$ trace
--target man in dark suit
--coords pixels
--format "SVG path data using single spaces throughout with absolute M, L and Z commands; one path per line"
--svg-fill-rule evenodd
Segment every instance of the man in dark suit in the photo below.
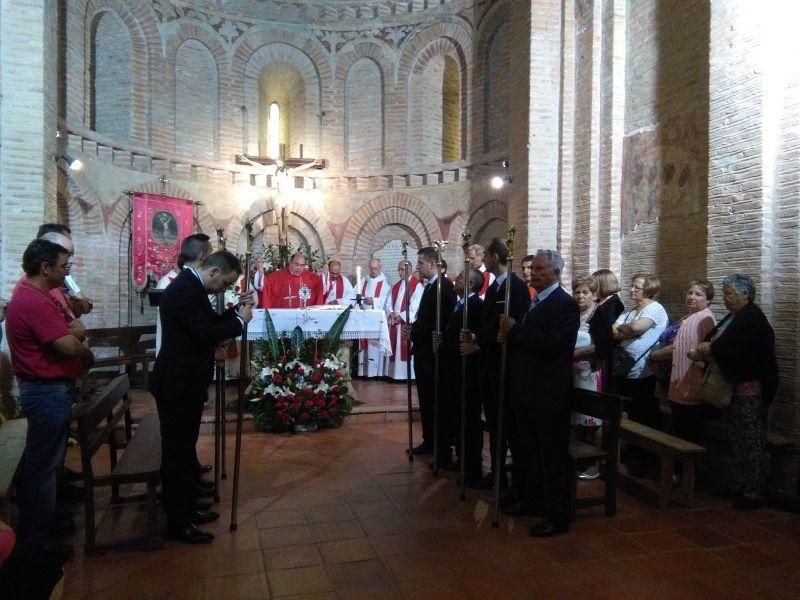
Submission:
M 454 288 L 459 299 L 450 316 L 439 343 L 434 335 L 434 351 L 439 354 L 443 385 L 442 394 L 443 404 L 440 414 L 439 440 L 444 440 L 441 446 L 444 450 L 444 468 L 458 469 L 458 464 L 447 465 L 449 457 L 448 443 L 454 444 L 456 452 L 460 453 L 462 381 L 462 356 L 460 350 L 460 337 L 464 327 L 464 315 L 465 297 L 469 297 L 468 330 L 476 330 L 480 328 L 482 301 L 479 296 L 484 284 L 484 277 L 480 270 L 471 267 L 469 271 L 469 293 L 465 296 L 463 272 L 455 279 Z M 479 355 L 467 355 L 466 385 L 467 383 L 465 438 L 465 456 L 459 456 L 459 460 L 465 460 L 465 483 L 473 487 L 482 477 L 482 463 L 483 431 L 481 421 L 480 370 Z
M 501 348 L 497 341 L 500 315 L 504 314 L 506 286 L 510 276 L 510 317 L 520 321 L 528 309 L 530 298 L 526 284 L 516 274 L 507 272 L 508 249 L 504 241 L 495 238 L 486 249 L 484 255 L 484 263 L 488 272 L 494 276 L 494 280 L 487 290 L 482 309 L 481 325 L 479 329 L 462 336 L 462 353 L 466 354 L 480 352 L 483 398 L 483 409 L 489 430 L 490 438 L 491 470 L 480 482 L 474 482 L 477 489 L 490 489 L 494 484 L 495 477 L 493 471 L 496 464 L 497 430 L 499 411 L 498 391 L 500 378 Z M 506 377 L 502 443 L 501 455 L 505 456 L 509 444 L 508 439 L 513 426 L 510 378 L 511 369 L 507 368 Z M 510 367 L 513 348 L 509 348 L 507 360 Z M 501 471 L 501 485 L 505 485 L 507 475 Z M 514 454 L 512 441 L 512 455 Z
M 220 251 L 210 255 L 202 267 L 186 267 L 165 290 L 159 304 L 162 327 L 162 346 L 155 363 L 150 389 L 156 400 L 161 425 L 163 502 L 167 518 L 167 537 L 187 543 L 209 543 L 214 536 L 196 527 L 220 517 L 213 511 L 203 512 L 195 510 L 194 501 L 197 474 L 195 448 L 197 427 L 212 378 L 215 346 L 221 341 L 241 335 L 243 324 L 252 318 L 252 295 L 237 310 L 231 309 L 220 315 L 213 310 L 207 294 L 222 292 L 235 282 L 242 273 L 240 261 L 230 252 Z
M 531 282 L 537 293 L 522 321 L 503 316 L 500 321 L 500 340 L 506 339 L 514 352 L 511 362 L 512 388 L 519 447 L 514 457 L 525 477 L 522 502 L 522 514 L 536 514 L 545 518 L 531 529 L 529 534 L 539 537 L 553 536 L 568 531 L 570 519 L 569 508 L 568 453 L 570 430 L 570 400 L 572 388 L 572 358 L 579 325 L 579 310 L 574 300 L 559 284 L 564 261 L 556 250 L 539 250 L 534 257 Z
M 417 269 L 421 277 L 427 277 L 429 281 L 422 295 L 416 318 L 412 324 L 403 327 L 404 335 L 409 335 L 413 344 L 412 348 L 423 433 L 423 442 L 412 450 L 415 455 L 432 454 L 434 450 L 434 414 L 435 362 L 432 342 L 433 334 L 436 329 L 436 291 L 438 272 L 436 250 L 431 247 L 425 247 L 418 251 Z M 452 284 L 446 277 L 441 276 L 441 294 L 440 317 L 441 327 L 444 328 L 457 300 Z

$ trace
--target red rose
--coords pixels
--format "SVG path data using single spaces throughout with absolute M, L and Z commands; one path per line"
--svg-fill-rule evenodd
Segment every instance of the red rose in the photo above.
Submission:
M 313 383 L 318 383 L 321 381 L 322 377 L 318 374 L 312 374 L 310 378 L 310 381 Z
M 300 419 L 302 422 L 306 422 L 310 419 L 310 415 L 308 413 L 304 412 L 300 414 Z
M 338 369 L 335 373 L 335 377 L 338 378 L 342 378 L 343 375 L 341 371 L 339 370 Z
M 313 388 L 307 386 L 307 387 L 304 388 L 303 392 L 308 395 L 313 395 Z
M 321 417 L 324 419 L 328 418 L 329 415 L 327 410 L 322 410 L 321 413 Z
M 339 397 L 336 395 L 331 395 L 329 398 L 329 404 L 332 406 L 337 404 L 339 400 Z
M 304 404 L 305 408 L 309 409 L 313 408 L 314 404 L 315 403 L 311 400 L 306 400 Z
M 237 285 L 235 286 L 234 287 L 234 291 L 238 293 L 240 291 L 240 287 Z
M 233 302 L 227 302 L 227 308 L 231 308 L 235 305 L 234 304 Z
M 325 394 L 322 390 L 318 390 L 316 394 L 319 397 L 324 397 Z
M 278 373 L 274 373 L 272 377 L 273 382 L 277 384 L 281 383 L 282 381 L 281 375 Z
M 281 412 L 280 417 L 283 422 L 288 422 L 290 418 L 290 416 L 286 413 L 282 413 Z
M 320 398 L 316 400 L 316 405 L 321 408 L 323 408 L 326 406 L 326 402 L 325 401 L 323 398 Z
M 280 355 L 278 358 L 278 362 L 285 362 L 286 358 L 285 355 Z
M 298 371 L 298 374 L 302 376 L 306 374 L 305 373 L 304 369 L 300 368 Z
M 334 408 L 332 407 L 328 409 L 328 411 L 331 416 L 335 416 L 337 414 L 337 410 Z
M 296 412 L 297 411 L 300 409 L 300 402 L 298 401 L 296 401 L 292 403 L 292 410 Z
M 332 393 L 337 394 L 339 393 L 339 386 L 335 385 L 331 387 L 330 390 Z
M 315 366 L 320 366 L 321 362 L 321 361 L 317 359 L 317 360 L 314 361 Z

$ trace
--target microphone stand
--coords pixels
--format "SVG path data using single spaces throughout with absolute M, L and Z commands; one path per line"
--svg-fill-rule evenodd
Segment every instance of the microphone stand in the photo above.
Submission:
M 496 528 L 499 526 L 499 512 L 501 468 L 505 466 L 506 456 L 505 447 L 503 443 L 503 421 L 505 397 L 508 343 L 505 336 L 501 348 L 500 376 L 498 390 L 498 409 L 496 443 L 495 488 L 494 517 L 491 525 Z M 511 279 L 513 272 L 513 246 L 515 234 L 515 230 L 512 226 L 508 231 L 507 247 L 508 251 L 507 272 L 505 283 L 505 295 L 504 314 L 508 317 L 510 309 L 510 301 Z
M 411 364 L 411 341 L 409 336 L 404 341 L 406 347 L 407 401 L 408 423 L 408 459 L 410 463 L 414 461 L 413 449 L 412 401 Z M 408 255 L 408 241 L 402 241 L 402 252 L 404 263 L 404 272 L 405 286 L 404 290 L 405 302 L 405 322 L 406 326 L 410 326 L 410 302 L 409 287 L 410 283 Z
M 460 440 L 459 454 L 460 472 L 460 489 L 459 496 L 462 501 L 466 501 L 466 486 L 465 482 L 466 462 L 465 458 L 466 450 L 467 377 L 468 370 L 467 355 L 461 355 L 461 377 Z M 464 279 L 464 300 L 462 330 L 469 329 L 468 315 L 469 311 L 469 298 L 471 289 L 470 264 L 468 253 L 471 237 L 470 233 L 466 231 L 462 233 L 462 245 L 465 255 L 463 281 Z
M 235 531 L 237 527 L 237 520 L 239 481 L 241 458 L 241 450 L 245 393 L 247 385 L 247 378 L 249 357 L 248 338 L 248 324 L 244 322 L 242 328 L 238 395 L 237 404 L 237 413 L 236 432 L 233 487 L 231 513 L 230 531 Z M 252 222 L 247 222 L 245 226 L 247 241 L 244 270 L 245 276 L 242 292 L 246 294 L 249 290 L 249 272 L 254 238 Z

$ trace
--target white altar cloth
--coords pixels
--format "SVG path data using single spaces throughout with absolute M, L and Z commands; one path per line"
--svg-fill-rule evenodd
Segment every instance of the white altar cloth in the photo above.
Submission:
M 275 328 L 279 335 L 290 335 L 296 326 L 300 326 L 307 337 L 318 338 L 324 337 L 341 314 L 341 310 L 333 310 L 329 308 L 310 308 L 306 309 L 268 309 Z M 367 310 L 353 309 L 350 313 L 341 337 L 344 340 L 379 340 L 381 354 L 391 355 L 392 351 L 387 320 L 385 312 L 377 309 Z M 265 335 L 265 309 L 253 309 L 253 318 L 248 325 L 248 339 L 263 339 Z

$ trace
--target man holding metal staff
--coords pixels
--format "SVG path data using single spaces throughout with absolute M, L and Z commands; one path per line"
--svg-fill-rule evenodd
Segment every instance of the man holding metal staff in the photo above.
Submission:
M 428 283 L 422 294 L 416 319 L 412 324 L 403 325 L 403 334 L 412 340 L 416 380 L 423 432 L 421 444 L 412 449 L 414 455 L 434 454 L 435 370 L 434 365 L 435 356 L 432 343 L 437 321 L 436 290 L 436 282 L 438 277 L 437 252 L 433 247 L 424 247 L 418 251 L 417 269 L 421 277 L 428 277 Z M 439 307 L 440 322 L 446 322 L 456 302 L 456 297 L 452 283 L 445 277 L 441 277 L 441 303 Z
M 240 335 L 244 324 L 252 319 L 253 295 L 243 296 L 239 304 L 220 315 L 214 311 L 207 294 L 221 292 L 237 280 L 242 273 L 241 262 L 228 251 L 219 251 L 210 255 L 200 268 L 185 268 L 164 292 L 159 304 L 163 330 L 161 353 L 157 357 L 151 381 L 151 391 L 155 397 L 161 425 L 163 502 L 167 518 L 167 537 L 186 543 L 207 543 L 214 539 L 213 534 L 201 531 L 197 526 L 214 520 L 220 516 L 212 511 L 203 512 L 194 509 L 194 495 L 196 488 L 195 449 L 195 433 L 211 381 L 214 363 L 214 349 L 219 342 Z
M 510 361 L 511 381 L 510 399 L 514 409 L 517 445 L 514 456 L 514 475 L 521 474 L 524 478 L 520 514 L 541 515 L 544 519 L 530 530 L 531 536 L 548 537 L 566 532 L 570 524 L 568 458 L 570 431 L 570 402 L 572 387 L 572 356 L 579 326 L 579 310 L 574 300 L 559 284 L 564 260 L 555 250 L 537 250 L 532 267 L 532 284 L 538 293 L 527 312 L 520 321 L 504 314 L 500 319 L 500 342 L 506 341 L 514 351 Z

